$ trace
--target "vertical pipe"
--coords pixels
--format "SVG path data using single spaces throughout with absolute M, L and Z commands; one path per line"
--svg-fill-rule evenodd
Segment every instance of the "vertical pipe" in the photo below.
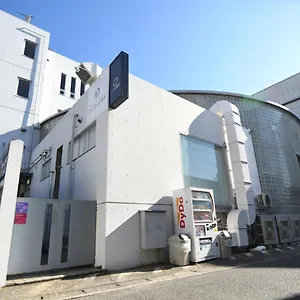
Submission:
M 72 198 L 72 191 L 71 193 L 72 187 L 72 181 L 73 163 L 73 162 L 74 142 L 76 130 L 76 124 L 78 116 L 78 114 L 74 114 L 73 116 L 73 120 L 71 138 L 70 148 L 69 167 L 69 171 L 67 189 L 67 200 L 71 200 Z

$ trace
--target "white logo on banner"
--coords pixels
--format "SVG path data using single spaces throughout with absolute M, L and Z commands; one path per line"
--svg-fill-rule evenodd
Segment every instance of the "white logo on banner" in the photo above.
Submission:
M 94 121 L 101 113 L 107 109 L 108 109 L 109 87 L 109 68 L 107 68 L 94 83 L 89 89 L 88 92 L 88 96 L 87 119 L 87 125 Z

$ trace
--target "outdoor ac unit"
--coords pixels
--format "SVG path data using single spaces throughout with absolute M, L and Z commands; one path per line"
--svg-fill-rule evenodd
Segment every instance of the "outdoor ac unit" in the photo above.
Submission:
M 264 244 L 265 245 L 279 244 L 278 237 L 278 233 L 277 231 L 275 217 L 271 215 L 259 215 L 257 219 L 257 230 L 258 238 L 259 242 Z M 261 229 L 258 228 L 261 226 Z
M 273 206 L 272 205 L 272 203 L 271 198 L 269 194 L 259 194 L 257 197 L 257 205 L 259 209 L 269 207 Z
M 286 215 L 282 215 L 278 214 L 277 216 L 276 214 L 276 219 L 278 230 L 280 243 L 285 243 L 292 242 L 293 240 L 292 228 L 291 223 L 290 216 Z
M 291 215 L 290 219 L 291 219 L 292 228 L 293 236 L 294 241 L 300 241 L 300 215 Z

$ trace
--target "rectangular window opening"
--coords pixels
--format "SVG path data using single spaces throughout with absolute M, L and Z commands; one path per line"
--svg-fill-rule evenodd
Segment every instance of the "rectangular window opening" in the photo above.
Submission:
M 70 96 L 71 98 L 75 98 L 75 92 L 76 82 L 76 78 L 72 77 L 71 80 Z
M 71 210 L 71 204 L 65 204 L 64 220 L 62 241 L 61 256 L 61 263 L 64 263 L 68 261 L 68 257 L 69 239 L 70 228 Z
M 50 159 L 42 165 L 41 174 L 41 181 L 42 181 L 50 176 L 50 169 L 51 163 L 51 159 Z
M 40 264 L 43 265 L 48 265 L 49 256 L 50 240 L 51 233 L 52 219 L 53 208 L 53 204 L 46 204 L 45 213 L 44 225 L 43 238 L 42 244 L 41 257 Z
M 29 80 L 21 78 L 18 79 L 18 84 L 17 95 L 22 97 L 24 98 L 28 98 L 29 96 L 30 84 L 31 82 Z
M 34 59 L 35 55 L 36 48 L 37 44 L 28 40 L 25 40 L 24 55 L 24 56 Z
M 61 76 L 60 90 L 60 94 L 63 95 L 64 95 L 65 91 L 66 75 L 67 74 L 62 73 Z
M 80 92 L 80 96 L 82 96 L 84 94 L 85 90 L 85 86 L 83 82 L 81 82 Z

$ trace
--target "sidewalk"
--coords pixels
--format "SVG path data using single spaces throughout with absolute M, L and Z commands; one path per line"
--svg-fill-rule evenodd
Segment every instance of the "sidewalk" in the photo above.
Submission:
M 58 279 L 36 283 L 12 286 L 0 289 L 0 300 L 14 300 L 18 299 L 33 300 L 41 299 L 46 300 L 63 300 L 76 299 L 92 295 L 99 294 L 111 291 L 160 282 L 172 280 L 178 278 L 188 277 L 193 276 L 240 267 L 249 267 L 258 263 L 270 260 L 277 260 L 283 257 L 299 255 L 300 250 L 300 246 L 294 247 L 285 247 L 281 249 L 271 249 L 263 252 L 243 253 L 235 255 L 233 260 L 224 260 L 220 259 L 208 262 L 181 267 L 176 267 L 169 265 L 155 265 L 124 271 L 120 273 L 106 274 L 101 273 L 83 274 L 78 278 L 78 274 L 74 277 Z

